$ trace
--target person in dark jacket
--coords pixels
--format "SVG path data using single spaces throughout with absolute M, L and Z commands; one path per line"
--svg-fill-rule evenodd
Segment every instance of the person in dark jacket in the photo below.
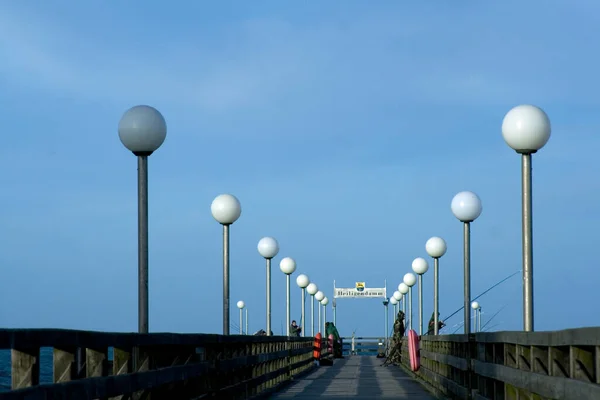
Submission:
M 293 320 L 290 326 L 290 336 L 296 337 L 300 337 L 301 327 L 298 326 L 295 320 Z
M 433 335 L 435 331 L 434 329 L 435 325 L 434 319 L 435 313 L 436 312 L 433 312 L 428 324 L 428 330 L 426 334 L 429 335 Z M 442 329 L 445 325 L 444 321 L 439 320 L 439 316 L 440 314 L 438 311 L 438 331 Z

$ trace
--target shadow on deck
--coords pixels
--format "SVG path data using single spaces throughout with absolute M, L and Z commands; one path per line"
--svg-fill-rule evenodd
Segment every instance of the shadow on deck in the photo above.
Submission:
M 432 400 L 436 398 L 415 381 L 398 366 L 381 366 L 384 360 L 368 356 L 349 356 L 344 359 L 336 359 L 334 365 L 330 367 L 323 366 L 286 386 L 281 391 L 272 394 L 269 398 L 274 399 L 303 399 L 326 398 L 347 399 L 401 399 Z

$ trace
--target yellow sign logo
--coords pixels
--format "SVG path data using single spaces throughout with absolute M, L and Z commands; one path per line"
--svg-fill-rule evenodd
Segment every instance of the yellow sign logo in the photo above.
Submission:
M 364 291 L 365 287 L 365 282 L 356 282 L 356 286 L 355 286 L 357 291 L 361 292 Z

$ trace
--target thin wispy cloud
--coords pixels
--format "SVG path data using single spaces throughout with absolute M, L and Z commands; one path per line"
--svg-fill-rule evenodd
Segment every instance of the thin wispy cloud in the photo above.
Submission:
M 272 106 L 288 96 L 301 96 L 320 103 L 361 90 L 384 90 L 384 97 L 398 103 L 475 104 L 488 103 L 499 104 L 521 97 L 557 101 L 561 92 L 577 90 L 576 77 L 569 84 L 556 76 L 569 54 L 570 40 L 563 39 L 557 43 L 563 47 L 559 58 L 545 50 L 558 35 L 543 31 L 545 36 L 523 25 L 532 16 L 516 16 L 515 23 L 533 37 L 513 29 L 498 30 L 504 27 L 489 22 L 493 15 L 477 5 L 474 10 L 447 10 L 448 16 L 434 11 L 429 13 L 426 20 L 414 20 L 425 13 L 419 10 L 405 13 L 398 6 L 387 18 L 381 11 L 360 16 L 350 24 L 323 22 L 307 25 L 281 18 L 248 18 L 240 24 L 230 23 L 230 32 L 223 46 L 216 48 L 205 45 L 205 41 L 165 28 L 169 47 L 158 46 L 155 52 L 128 40 L 127 34 L 118 42 L 77 33 L 68 24 L 4 8 L 0 21 L 0 40 L 4 74 L 28 86 L 37 84 L 49 90 L 65 91 L 74 95 L 125 102 L 130 99 L 144 98 L 212 112 Z M 561 10 L 549 8 L 547 15 Z

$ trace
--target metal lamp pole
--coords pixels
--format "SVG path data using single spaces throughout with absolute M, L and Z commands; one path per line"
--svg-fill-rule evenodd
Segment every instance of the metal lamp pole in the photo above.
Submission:
M 306 289 L 310 283 L 309 277 L 305 274 L 300 274 L 296 279 L 296 283 L 301 289 L 301 330 L 302 336 L 306 336 L 305 332 L 305 307 L 306 293 Z
M 511 148 L 521 155 L 522 195 L 522 215 L 523 281 L 523 322 L 525 331 L 534 331 L 533 281 L 533 244 L 532 221 L 532 155 L 542 148 L 548 141 L 551 135 L 551 126 L 549 118 L 543 110 L 533 105 L 520 105 L 510 110 L 505 116 L 502 123 L 502 134 L 505 141 Z
M 327 307 L 326 307 L 329 301 L 327 297 L 324 297 L 321 303 L 323 307 L 323 326 L 322 324 L 323 330 L 323 335 L 326 336 L 326 325 Z
M 384 335 L 386 343 L 386 348 L 389 340 L 389 311 L 388 309 L 389 299 L 386 298 L 383 302 L 384 307 L 385 335 Z
M 286 332 L 287 332 L 287 336 L 291 336 L 291 325 L 290 316 L 291 312 L 290 285 L 291 274 L 296 270 L 296 264 L 295 260 L 290 257 L 286 257 L 281 260 L 280 265 L 280 269 L 286 276 L 286 323 L 287 327 Z
M 266 261 L 266 332 L 267 336 L 271 336 L 271 263 L 271 259 L 278 255 L 279 247 L 277 240 L 271 237 L 263 237 L 259 242 L 257 248 L 259 253 Z
M 409 330 L 412 330 L 412 324 L 413 320 L 412 315 L 413 304 L 412 299 L 412 288 L 415 284 L 416 283 L 416 279 L 415 275 L 411 273 L 408 273 L 404 275 L 403 282 L 408 288 L 408 299 L 409 303 L 408 307 L 409 317 Z
M 429 256 L 434 259 L 434 335 L 439 335 L 439 259 L 447 252 L 447 246 L 445 241 L 439 237 L 431 237 L 426 243 L 426 250 Z
M 237 302 L 237 306 L 239 309 L 239 334 L 242 335 L 243 333 L 243 310 L 245 306 L 245 303 L 241 300 Z
M 428 269 L 428 264 L 426 260 L 420 257 L 419 257 L 412 261 L 412 267 L 413 271 L 417 274 L 418 278 L 418 286 L 419 292 L 418 296 L 419 306 L 419 335 L 423 335 L 423 284 L 422 275 L 426 273 Z
M 230 270 L 229 247 L 230 249 L 229 236 L 229 226 L 235 222 L 241 216 L 241 205 L 239 201 L 235 196 L 228 194 L 221 194 L 214 199 L 211 205 L 211 211 L 213 218 L 223 226 L 223 335 L 230 335 L 230 278 L 229 274 Z
M 119 138 L 123 145 L 137 157 L 138 165 L 138 287 L 138 333 L 149 333 L 149 327 L 148 258 L 148 157 L 162 145 L 166 137 L 167 129 L 165 120 L 161 113 L 153 107 L 142 105 L 131 108 L 125 112 L 119 122 L 118 129 Z
M 471 280 L 470 273 L 471 269 L 470 262 L 470 223 L 479 217 L 482 211 L 482 206 L 481 201 L 475 193 L 467 191 L 463 191 L 455 195 L 451 203 L 451 209 L 456 218 L 463 223 L 463 233 L 464 255 L 463 259 L 464 271 L 464 334 L 470 334 L 471 321 L 469 308 L 471 300 Z
M 324 297 L 325 297 L 323 292 L 322 291 L 318 291 L 315 295 L 314 297 L 316 301 L 320 304 Z M 322 325 L 321 324 L 321 308 L 322 307 L 318 306 L 318 320 L 317 329 L 320 330 Z
M 311 297 L 311 336 L 313 337 L 315 336 L 314 325 L 314 315 L 315 317 L 314 306 L 316 293 L 318 292 L 318 286 L 314 283 L 310 283 L 307 287 L 307 291 Z

